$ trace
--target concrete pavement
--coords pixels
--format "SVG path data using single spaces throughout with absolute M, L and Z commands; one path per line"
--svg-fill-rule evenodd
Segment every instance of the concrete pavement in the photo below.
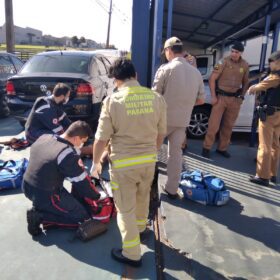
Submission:
M 82 279 L 196 279 L 200 280 L 223 279 L 275 280 L 280 278 L 280 240 L 280 187 L 261 187 L 248 182 L 248 174 L 254 174 L 255 165 L 253 161 L 256 152 L 256 148 L 249 148 L 244 145 L 231 145 L 230 150 L 232 154 L 232 159 L 224 159 L 214 153 L 212 159 L 206 160 L 200 156 L 202 142 L 189 140 L 188 144 L 189 148 L 184 157 L 184 167 L 209 171 L 225 180 L 232 197 L 229 203 L 223 207 L 205 206 L 183 199 L 171 201 L 159 190 L 160 205 L 159 217 L 155 223 L 157 242 L 152 234 L 150 238 L 142 247 L 143 253 L 143 267 L 139 269 L 131 268 L 118 263 L 111 259 L 110 252 L 111 248 L 121 246 L 120 236 L 115 219 L 111 222 L 107 233 L 87 243 L 83 243 L 73 239 L 74 232 L 70 230 L 54 230 L 45 232 L 42 236 L 34 239 L 27 233 L 26 210 L 32 205 L 19 190 L 0 191 L 0 225 L 1 279 L 7 280 L 22 279 Z M 22 136 L 22 127 L 12 118 L 0 119 L 0 140 L 6 140 L 14 136 Z M 21 151 L 14 151 L 3 148 L 0 153 L 1 160 L 29 157 L 29 148 Z M 166 145 L 163 145 L 160 155 L 161 166 L 160 183 L 165 182 Z

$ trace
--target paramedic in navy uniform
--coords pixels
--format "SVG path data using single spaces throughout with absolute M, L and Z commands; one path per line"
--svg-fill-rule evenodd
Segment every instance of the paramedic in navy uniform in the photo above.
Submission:
M 58 83 L 54 88 L 51 96 L 46 96 L 37 98 L 29 115 L 25 126 L 25 130 L 26 138 L 30 144 L 33 144 L 41 135 L 46 134 L 55 134 L 60 135 L 70 126 L 71 122 L 63 110 L 62 105 L 67 103 L 69 101 L 70 93 L 70 87 L 63 83 Z
M 76 121 L 70 125 L 68 129 L 60 136 L 47 134 L 43 135 L 31 146 L 29 163 L 23 179 L 23 189 L 25 196 L 31 200 L 33 204 L 33 208 L 27 211 L 28 232 L 34 236 L 39 235 L 42 231 L 40 224 L 45 228 L 51 225 L 59 225 L 76 227 L 81 223 L 90 218 L 85 206 L 81 204 L 85 197 L 95 200 L 99 199 L 100 195 L 93 186 L 89 177 L 76 150 L 77 148 L 81 147 L 91 134 L 91 130 L 87 123 L 82 121 Z M 72 183 L 72 193 L 69 193 L 63 186 L 63 182 L 65 178 Z

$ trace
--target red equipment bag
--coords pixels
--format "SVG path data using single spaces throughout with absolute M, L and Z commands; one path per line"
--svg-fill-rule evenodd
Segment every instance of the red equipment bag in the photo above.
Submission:
M 92 218 L 98 220 L 103 223 L 107 223 L 110 221 L 111 217 L 115 217 L 116 215 L 116 211 L 113 199 L 110 190 L 108 190 L 109 186 L 109 182 L 106 182 L 102 180 L 95 178 L 93 178 L 93 182 L 96 187 L 101 195 L 100 199 L 96 201 L 88 198 L 85 198 L 86 203 L 89 205 L 92 211 Z

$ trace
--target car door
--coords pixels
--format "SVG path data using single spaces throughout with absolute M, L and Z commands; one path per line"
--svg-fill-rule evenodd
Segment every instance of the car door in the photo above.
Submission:
M 10 56 L 10 58 L 12 62 L 14 65 L 16 72 L 17 73 L 19 72 L 23 65 L 24 64 L 21 60 L 14 56 Z
M 5 87 L 6 81 L 10 76 L 11 76 L 17 73 L 16 69 L 13 63 L 8 54 L 0 54 L 0 90 L 2 93 Z
M 113 79 L 108 77 L 108 75 L 106 75 L 105 80 L 107 84 L 107 91 L 106 95 L 111 95 L 113 93 L 114 89 L 115 85 L 114 87 Z M 111 64 L 107 58 L 105 57 L 101 57 L 102 60 L 104 64 L 107 69 L 108 74 L 109 73 L 109 69 L 111 65 Z
M 255 96 L 246 94 L 243 102 L 237 119 L 233 130 L 243 132 L 241 131 L 248 132 L 251 130 L 252 121 L 254 112 L 255 100 Z
M 93 103 L 100 103 L 106 97 L 108 85 L 107 80 L 108 77 L 107 76 L 108 74 L 107 69 L 104 64 L 101 58 L 97 56 L 96 56 L 93 62 L 92 69 L 94 74 L 93 75 L 93 83 L 95 90 L 95 92 L 93 96 Z

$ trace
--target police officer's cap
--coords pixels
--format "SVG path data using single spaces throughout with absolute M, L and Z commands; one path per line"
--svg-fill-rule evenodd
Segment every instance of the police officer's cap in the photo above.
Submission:
M 183 46 L 183 44 L 181 40 L 179 38 L 175 37 L 172 37 L 170 38 L 165 41 L 164 48 L 165 49 L 169 47 L 178 46 Z
M 237 41 L 233 43 L 232 48 L 232 49 L 236 50 L 240 52 L 243 52 L 244 51 L 244 47 L 242 43 L 238 41 Z
M 269 62 L 273 62 L 279 60 L 280 60 L 280 51 L 275 51 L 277 52 L 273 52 L 268 59 Z

